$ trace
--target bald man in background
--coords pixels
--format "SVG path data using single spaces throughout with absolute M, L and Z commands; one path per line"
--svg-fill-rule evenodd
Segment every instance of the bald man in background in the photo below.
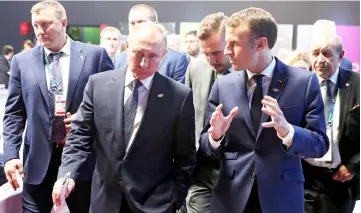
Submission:
M 187 55 L 170 48 L 167 48 L 167 53 L 164 58 L 158 71 L 161 74 L 181 83 L 185 83 L 185 75 L 186 71 L 189 61 Z M 128 19 L 129 25 L 129 31 L 130 33 L 135 25 L 144 22 L 151 22 L 158 23 L 158 15 L 155 9 L 148 5 L 144 4 L 139 4 L 132 7 L 129 13 Z M 115 69 L 121 69 L 127 67 L 127 60 L 126 62 L 127 55 L 127 51 L 120 53 L 120 56 L 116 57 L 114 65 Z

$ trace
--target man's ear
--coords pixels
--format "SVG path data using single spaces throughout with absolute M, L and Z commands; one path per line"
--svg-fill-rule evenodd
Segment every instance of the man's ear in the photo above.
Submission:
M 66 29 L 67 23 L 67 19 L 65 18 L 60 22 L 62 23 L 62 27 L 65 29 Z
M 344 56 L 345 52 L 346 51 L 342 50 L 341 51 L 339 54 L 339 64 Z
M 163 58 L 165 56 L 168 50 L 166 47 L 165 50 L 162 56 Z
M 255 46 L 256 51 L 260 51 L 267 47 L 268 46 L 268 42 L 266 37 L 261 37 L 255 40 L 256 43 Z
M 126 48 L 127 51 L 129 47 L 129 40 L 126 40 L 125 44 Z

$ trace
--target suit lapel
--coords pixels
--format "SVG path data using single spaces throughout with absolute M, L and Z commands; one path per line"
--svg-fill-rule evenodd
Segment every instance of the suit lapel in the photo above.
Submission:
M 139 138 L 139 134 L 141 134 L 141 132 L 146 131 L 146 130 L 142 130 L 145 128 L 148 131 L 150 130 L 146 128 L 154 126 L 154 121 L 155 119 L 163 117 L 163 113 L 167 111 L 167 105 L 165 102 L 166 96 L 167 98 L 167 88 L 164 87 L 163 79 L 162 78 L 158 72 L 156 72 L 154 76 L 151 88 L 149 94 L 147 102 L 147 106 L 144 112 L 140 125 L 132 143 L 125 157 L 126 158 L 132 154 L 138 148 L 140 144 L 137 140 Z M 164 94 L 163 95 L 162 97 L 157 96 L 160 94 Z M 150 131 L 154 131 L 156 130 L 152 130 Z
M 287 68 L 285 65 L 276 58 L 275 57 L 276 63 L 276 65 L 273 74 L 272 78 L 271 83 L 268 89 L 267 95 L 272 97 L 278 101 L 282 93 L 287 82 L 288 78 L 285 72 Z M 260 125 L 257 135 L 257 140 L 263 129 L 262 124 L 262 123 L 267 122 L 270 118 L 270 116 L 264 113 L 262 113 Z
M 125 152 L 124 142 L 123 119 L 124 113 L 123 115 L 124 99 L 124 94 L 125 78 L 126 68 L 123 69 L 118 71 L 119 74 L 115 77 L 113 77 L 112 82 L 108 84 L 108 93 L 106 97 L 111 98 L 111 104 L 110 112 L 113 116 L 114 114 L 115 122 L 115 128 L 114 126 L 115 134 L 114 132 L 115 136 L 116 143 L 118 147 L 118 152 L 121 153 L 121 156 L 124 156 Z
M 240 94 L 236 95 L 237 99 L 237 103 L 239 103 L 239 107 L 240 111 L 243 116 L 246 125 L 252 134 L 255 139 L 256 135 L 256 132 L 254 127 L 253 124 L 250 113 L 249 102 L 247 95 L 247 90 L 246 83 L 248 79 L 246 71 L 240 71 L 237 73 L 239 77 L 235 79 L 234 84 L 236 94 L 237 92 Z
M 45 65 L 44 58 L 44 49 L 42 45 L 35 48 L 33 54 L 33 61 L 31 64 L 33 71 L 38 83 L 42 94 L 44 99 L 47 104 L 48 108 L 50 109 L 49 101 L 49 97 L 47 84 L 46 77 Z
M 340 98 L 340 108 L 339 127 L 340 128 L 339 132 L 342 133 L 343 131 L 346 115 L 348 109 L 350 94 L 352 87 L 352 83 L 349 78 L 349 74 L 348 71 L 346 71 L 340 68 L 339 70 L 338 83 L 338 90 Z M 339 139 L 341 134 L 338 134 L 338 139 Z
M 202 87 L 202 91 L 201 89 L 202 94 L 203 92 L 205 93 L 201 95 L 206 95 L 208 97 L 210 92 L 213 85 L 211 85 L 212 79 L 213 70 L 209 67 L 205 66 L 204 69 L 204 71 L 200 70 L 201 71 L 200 74 L 201 75 L 199 79 L 201 79 Z
M 67 100 L 66 107 L 67 111 L 70 104 L 74 94 L 79 77 L 82 71 L 83 66 L 86 59 L 86 54 L 82 53 L 83 49 L 76 45 L 77 43 L 71 40 L 71 44 L 70 49 L 71 47 L 70 61 L 69 74 L 69 78 L 67 94 Z

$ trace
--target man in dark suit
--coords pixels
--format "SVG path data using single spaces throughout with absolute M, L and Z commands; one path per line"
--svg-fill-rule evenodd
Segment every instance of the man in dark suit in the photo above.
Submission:
M 271 50 L 277 39 L 277 25 L 271 14 L 261 9 L 255 8 L 249 8 L 233 14 L 226 22 L 226 43 L 225 54 L 230 56 L 234 70 L 245 70 L 234 72 L 216 80 L 210 94 L 207 110 L 207 123 L 201 136 L 201 148 L 203 152 L 221 159 L 219 177 L 213 191 L 211 203 L 211 212 L 243 213 L 258 213 L 262 212 L 281 213 L 303 213 L 304 202 L 303 193 L 303 184 L 304 180 L 301 163 L 301 157 L 322 157 L 328 149 L 328 142 L 325 130 L 322 99 L 316 75 L 298 68 L 287 66 L 271 55 Z
M 170 48 L 167 48 L 167 53 L 164 58 L 158 71 L 161 74 L 181 83 L 184 83 L 186 70 L 189 62 L 187 55 Z M 131 32 L 134 26 L 139 23 L 148 21 L 158 23 L 158 16 L 156 10 L 148 5 L 143 4 L 139 4 L 132 7 L 129 13 L 128 19 L 129 23 L 129 32 Z M 127 65 L 127 51 L 121 53 L 118 57 L 115 58 L 115 63 L 114 65 L 115 69 L 124 69 Z
M 66 134 L 69 130 L 71 122 L 82 100 L 83 91 L 90 75 L 100 72 L 113 69 L 110 58 L 103 48 L 72 41 L 65 33 L 67 22 L 65 9 L 61 4 L 55 1 L 44 1 L 34 5 L 31 10 L 34 31 L 41 44 L 40 46 L 13 56 L 11 67 L 9 94 L 6 104 L 4 119 L 4 152 L 5 172 L 8 180 L 14 189 L 19 187 L 16 177 L 16 170 L 23 179 L 23 212 L 50 212 L 52 206 L 51 191 L 56 180 Z M 91 178 L 95 164 L 95 156 L 89 156 L 86 163 L 79 170 L 83 172 L 79 179 L 77 191 L 67 201 L 72 212 L 89 212 Z M 19 151 L 22 141 L 22 135 L 26 125 L 24 141 L 23 163 L 19 158 Z M 57 103 L 58 98 L 67 104 Z
M 345 70 L 338 66 L 343 57 L 344 53 L 341 40 L 337 35 L 326 32 L 321 32 L 314 36 L 311 41 L 311 52 L 312 68 L 313 72 L 317 74 L 325 107 L 325 115 L 327 127 L 327 134 L 330 141 L 330 148 L 326 155 L 320 159 L 306 159 L 304 163 L 305 187 L 305 213 L 352 213 L 354 208 L 356 199 L 359 195 L 360 157 L 360 111 L 359 107 L 360 103 L 360 77 L 359 73 Z
M 135 26 L 127 41 L 128 61 L 129 66 L 123 70 L 116 70 L 92 76 L 89 81 L 84 93 L 84 100 L 77 113 L 77 117 L 73 122 L 63 154 L 58 180 L 54 187 L 53 194 L 53 200 L 57 207 L 61 204 L 60 190 L 64 174 L 71 172 L 66 195 L 74 189 L 74 182 L 83 174 L 79 169 L 84 163 L 94 147 L 97 157 L 92 187 L 91 212 L 122 213 L 154 212 L 161 213 L 172 213 L 182 206 L 189 186 L 189 180 L 195 166 L 194 111 L 191 90 L 183 85 L 157 73 L 162 58 L 166 53 L 166 35 L 161 25 L 150 22 L 146 22 Z
M 196 59 L 191 61 L 188 67 L 186 77 L 186 85 L 193 89 L 193 98 L 195 110 L 196 134 L 196 141 L 199 141 L 200 135 L 205 123 L 205 117 L 209 94 L 215 80 L 234 71 L 230 62 L 229 57 L 224 55 L 224 49 L 226 44 L 225 39 L 225 24 L 227 17 L 222 13 L 215 13 L 209 15 L 202 20 L 198 29 L 197 36 L 200 46 L 200 52 L 205 55 L 205 59 Z M 194 180 L 187 197 L 187 213 L 205 213 L 209 212 L 213 186 L 218 178 L 219 160 L 210 157 L 200 149 L 197 153 L 197 166 L 194 175 Z
M 2 54 L 0 57 L 0 84 L 4 84 L 6 89 L 8 88 L 9 80 L 10 63 L 12 56 L 13 58 L 14 51 L 13 47 L 9 45 L 5 45 L 3 48 Z

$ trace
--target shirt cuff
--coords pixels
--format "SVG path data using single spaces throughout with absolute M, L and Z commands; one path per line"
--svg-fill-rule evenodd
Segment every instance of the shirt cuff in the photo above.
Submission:
M 289 148 L 290 148 L 292 144 L 295 131 L 292 125 L 290 123 L 289 125 L 290 129 L 288 134 L 284 137 L 283 138 L 281 137 L 277 134 L 278 137 L 282 140 L 282 144 L 286 145 L 288 149 Z
M 209 133 L 209 141 L 211 145 L 212 148 L 216 150 L 217 149 L 218 149 L 221 143 L 220 142 L 224 139 L 225 135 L 223 135 L 221 139 L 217 141 L 213 140 L 213 139 Z

